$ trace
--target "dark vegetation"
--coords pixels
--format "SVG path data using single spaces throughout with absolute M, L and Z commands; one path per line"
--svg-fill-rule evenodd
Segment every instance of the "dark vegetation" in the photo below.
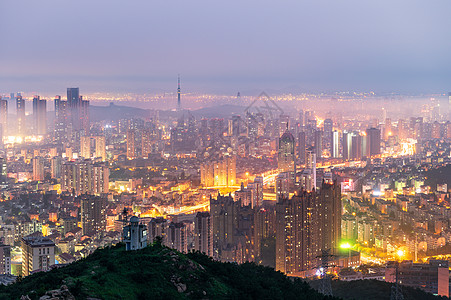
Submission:
M 123 244 L 108 248 L 98 250 L 88 257 L 67 266 L 44 273 L 35 274 L 22 279 L 16 284 L 0 287 L 0 299 L 18 299 L 23 295 L 29 295 L 30 299 L 39 299 L 46 291 L 60 288 L 63 284 L 67 285 L 71 293 L 78 299 L 85 299 L 90 296 L 102 299 L 310 299 L 331 299 L 316 292 L 306 283 L 298 279 L 293 280 L 270 268 L 248 263 L 240 265 L 233 263 L 219 263 L 200 253 L 182 254 L 157 244 L 141 250 L 126 252 Z
M 346 282 L 332 280 L 332 286 L 335 297 L 326 297 L 312 289 L 308 283 L 299 279 L 290 278 L 268 267 L 259 266 L 252 263 L 238 264 L 217 262 L 200 253 L 182 254 L 162 246 L 158 241 L 153 245 L 141 250 L 126 252 L 123 244 L 98 250 L 88 257 L 67 266 L 44 273 L 35 274 L 21 279 L 15 284 L 8 286 L 0 286 L 0 299 L 19 299 L 23 295 L 27 295 L 32 299 L 38 299 L 48 291 L 60 288 L 63 284 L 68 286 L 70 292 L 78 299 L 93 297 L 101 299 L 267 299 L 362 299 L 366 300 L 379 299 L 390 299 L 391 284 L 373 280 Z M 404 299 L 413 299 L 436 300 L 440 298 L 416 289 L 402 287 Z M 312 281 L 311 286 L 318 287 L 318 281 Z

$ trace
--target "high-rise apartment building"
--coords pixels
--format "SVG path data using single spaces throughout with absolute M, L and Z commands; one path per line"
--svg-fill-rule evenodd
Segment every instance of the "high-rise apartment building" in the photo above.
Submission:
M 106 140 L 105 136 L 96 136 L 95 138 L 94 136 L 95 144 L 95 157 L 97 158 L 101 158 L 102 161 L 106 161 Z
M 33 99 L 33 119 L 34 133 L 38 135 L 45 135 L 47 132 L 47 101 L 43 99 L 39 99 L 41 98 L 39 96 L 35 96 Z
M 51 266 L 55 264 L 55 243 L 49 239 L 42 236 L 42 234 L 38 232 L 32 234 L 22 238 L 21 242 L 22 256 L 22 276 L 26 276 L 30 275 L 33 271 L 48 271 Z
M 89 136 L 81 136 L 80 139 L 80 156 L 86 159 L 90 159 L 91 157 L 91 137 Z
M 71 128 L 69 120 L 70 114 L 68 102 L 61 99 L 61 96 L 56 95 L 54 101 L 54 137 L 56 141 L 61 142 L 66 141 L 69 135 L 71 135 Z
M 73 162 L 66 162 L 61 165 L 61 187 L 62 191 L 67 191 L 72 192 L 76 195 L 86 194 L 101 195 L 109 192 L 109 169 L 107 165 L 103 163 L 95 163 L 90 160 L 81 160 Z
M 104 197 L 89 195 L 81 195 L 81 220 L 82 230 L 83 234 L 94 234 L 105 231 L 106 227 L 106 215 L 107 199 Z
M 187 236 L 188 234 L 186 225 L 183 223 L 173 223 L 171 222 L 168 227 L 167 230 L 166 234 L 166 238 L 164 241 L 164 245 L 170 248 L 175 249 L 180 252 L 186 253 L 188 251 Z
M 368 145 L 368 156 L 380 155 L 381 151 L 381 133 L 380 129 L 374 128 L 370 128 L 366 130 L 367 141 Z
M 135 139 L 136 141 L 135 135 L 135 131 L 131 129 L 129 129 L 126 134 L 127 152 L 127 157 L 128 159 L 132 159 L 136 158 Z
M 204 186 L 232 186 L 237 185 L 236 178 L 236 156 L 225 156 L 217 160 L 206 162 L 201 165 L 201 184 Z
M 320 189 L 311 191 L 302 190 L 290 199 L 288 198 L 279 198 L 276 207 L 276 270 L 289 274 L 293 274 L 309 270 L 317 266 L 318 258 L 322 250 L 328 250 L 332 253 L 336 252 L 341 234 L 341 196 L 340 189 L 336 181 L 331 183 L 323 182 Z
M 213 256 L 213 240 L 211 218 L 209 212 L 197 212 L 194 223 L 195 224 L 194 235 L 194 249 L 203 253 L 209 256 Z
M 39 156 L 35 156 L 33 159 L 33 180 L 36 181 L 43 181 L 45 176 L 44 169 L 44 158 Z
M 11 246 L 0 243 L 0 275 L 7 275 L 11 274 Z

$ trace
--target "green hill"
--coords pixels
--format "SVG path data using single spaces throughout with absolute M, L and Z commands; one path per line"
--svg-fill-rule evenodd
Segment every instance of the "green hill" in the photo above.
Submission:
M 232 263 L 223 263 L 217 262 L 202 254 L 196 253 L 183 254 L 159 245 L 150 246 L 142 250 L 125 252 L 125 246 L 121 244 L 110 248 L 99 249 L 87 258 L 64 267 L 47 272 L 31 275 L 12 285 L 0 287 L 0 299 L 18 299 L 23 295 L 28 295 L 30 299 L 37 299 L 50 290 L 59 289 L 63 284 L 68 286 L 69 290 L 76 299 L 84 299 L 91 297 L 102 299 L 310 299 L 330 299 L 316 292 L 306 283 L 298 279 L 293 280 L 270 268 L 248 263 L 240 265 Z

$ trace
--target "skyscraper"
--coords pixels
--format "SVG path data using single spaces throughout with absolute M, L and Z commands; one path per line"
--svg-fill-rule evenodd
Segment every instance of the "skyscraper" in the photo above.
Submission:
M 35 96 L 33 99 L 33 119 L 34 133 L 38 135 L 45 135 L 47 130 L 47 123 L 46 112 L 47 114 L 46 105 L 46 100 L 42 99 L 41 100 L 39 96 Z
M 340 147 L 339 143 L 340 141 L 339 132 L 336 130 L 332 132 L 331 149 L 331 153 L 330 153 L 332 158 L 336 158 L 340 157 L 340 151 L 339 153 Z
M 8 100 L 4 99 L 3 100 L 0 96 L 0 122 L 3 132 L 0 132 L 2 136 L 6 134 L 8 130 Z
M 66 140 L 69 133 L 68 130 L 68 102 L 61 100 L 61 96 L 56 95 L 54 101 L 54 137 L 55 141 L 62 142 Z
M 20 135 L 24 135 L 25 133 L 26 126 L 25 121 L 25 100 L 22 96 L 18 95 L 16 98 L 16 108 L 17 126 L 18 134 Z
M 279 139 L 278 156 L 278 167 L 279 173 L 289 172 L 291 176 L 292 185 L 294 185 L 296 168 L 295 161 L 295 140 L 293 136 L 287 128 L 285 132 Z

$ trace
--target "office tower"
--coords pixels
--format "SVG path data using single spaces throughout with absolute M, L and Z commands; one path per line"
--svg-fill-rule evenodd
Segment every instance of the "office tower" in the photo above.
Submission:
M 56 156 L 51 159 L 51 177 L 52 179 L 56 179 L 61 177 L 61 174 L 62 160 L 60 156 Z
M 3 137 L 7 132 L 8 130 L 8 100 L 4 99 L 3 100 L 0 96 L 0 123 L 3 130 L 0 132 Z
M 181 94 L 180 79 L 180 75 L 178 76 L 178 80 L 177 97 L 177 110 L 180 111 L 181 109 Z
M 61 187 L 62 191 L 72 192 L 76 195 L 86 194 L 101 195 L 109 192 L 109 167 L 103 163 L 95 163 L 89 160 L 82 160 L 80 161 L 63 163 L 61 167 Z
M 97 158 L 101 158 L 102 161 L 106 161 L 106 140 L 105 136 L 96 136 L 95 138 L 94 136 L 95 144 L 95 157 Z
M 286 172 L 282 173 L 279 173 L 276 178 L 276 199 L 283 198 L 287 198 L 289 197 L 290 185 L 290 173 Z
M 127 150 L 127 158 L 129 159 L 133 159 L 136 157 L 135 140 L 135 131 L 131 129 L 129 129 L 126 134 Z
M 55 243 L 47 238 L 43 237 L 41 233 L 37 232 L 22 238 L 21 242 L 22 256 L 22 276 L 28 276 L 34 271 L 38 270 L 43 271 L 48 271 L 51 266 L 55 264 Z
M 295 150 L 294 152 L 295 145 L 295 141 L 293 135 L 289 132 L 288 127 L 284 134 L 280 137 L 279 141 L 278 150 L 278 169 L 279 173 L 289 172 L 291 176 L 292 185 L 294 185 L 295 179 L 296 168 L 295 161 Z
M 209 256 L 213 256 L 213 244 L 212 227 L 211 220 L 209 212 L 197 212 L 194 223 L 195 224 L 194 235 L 194 250 L 199 251 Z
M 341 200 L 341 189 L 336 181 L 330 181 L 328 182 L 323 182 L 320 189 L 319 198 L 319 203 L 321 212 L 320 216 L 321 220 L 320 223 L 322 226 L 322 239 L 321 250 L 330 250 L 330 253 L 334 253 L 337 248 L 338 250 L 341 236 L 342 203 Z
M 408 129 L 407 122 L 405 120 L 401 119 L 398 120 L 398 125 L 397 127 L 398 131 L 398 135 L 399 139 L 406 139 L 408 136 L 409 131 Z
M 276 204 L 276 270 L 280 271 L 287 274 L 292 274 L 311 269 L 317 266 L 317 257 L 320 253 L 320 249 L 319 244 L 321 240 L 321 233 L 319 225 L 319 212 L 316 193 L 315 191 L 308 193 L 302 190 L 299 194 L 290 198 L 279 198 Z
M 105 231 L 106 227 L 106 215 L 107 199 L 104 197 L 89 195 L 80 195 L 81 199 L 81 216 L 82 234 L 96 234 Z
M 16 110 L 17 126 L 18 134 L 20 135 L 24 135 L 26 130 L 25 117 L 25 99 L 22 98 L 22 96 L 17 96 L 16 99 Z
M 45 174 L 44 173 L 44 158 L 39 156 L 35 156 L 33 159 L 33 180 L 36 181 L 43 181 L 44 179 Z
M 140 224 L 139 218 L 135 216 L 132 216 L 129 221 L 129 225 L 123 227 L 123 240 L 126 246 L 126 251 L 142 249 L 147 246 L 147 226 L 144 224 Z
M 11 246 L 0 243 L 0 275 L 7 275 L 11 274 Z
M 166 233 L 166 238 L 164 241 L 164 245 L 168 247 L 176 250 L 180 252 L 187 253 L 188 249 L 187 238 L 187 228 L 184 223 L 173 223 L 171 222 L 168 227 Z
M 232 186 L 236 185 L 236 156 L 225 156 L 217 160 L 211 161 L 206 162 L 201 165 L 201 184 L 206 187 L 211 186 Z
M 80 156 L 83 158 L 90 159 L 91 157 L 91 137 L 89 136 L 81 136 L 80 139 Z
M 61 100 L 61 96 L 55 96 L 54 103 L 54 136 L 56 141 L 62 142 L 67 140 L 67 136 L 72 134 L 68 131 L 71 126 L 69 126 L 69 116 L 68 101 Z
M 316 130 L 314 134 L 314 145 L 315 153 L 317 158 L 322 158 L 323 150 L 323 132 L 319 130 Z
M 369 152 L 368 150 L 368 155 L 370 156 L 379 155 L 381 152 L 381 144 L 380 146 L 381 140 L 381 133 L 379 129 L 375 128 L 370 128 L 366 130 L 366 131 L 368 146 Z
M 340 156 L 340 139 L 339 132 L 336 130 L 332 132 L 331 149 L 331 157 L 334 158 L 339 158 Z
M 306 135 L 304 131 L 300 131 L 298 135 L 298 161 L 302 164 L 306 163 L 305 162 L 306 141 Z
M 79 88 L 67 88 L 67 100 L 69 108 L 70 114 L 70 122 L 74 131 L 79 131 L 81 127 L 80 120 L 80 113 L 81 99 L 79 93 Z
M 142 157 L 147 158 L 152 152 L 152 146 L 153 134 L 152 130 L 147 128 L 147 129 L 142 130 Z

